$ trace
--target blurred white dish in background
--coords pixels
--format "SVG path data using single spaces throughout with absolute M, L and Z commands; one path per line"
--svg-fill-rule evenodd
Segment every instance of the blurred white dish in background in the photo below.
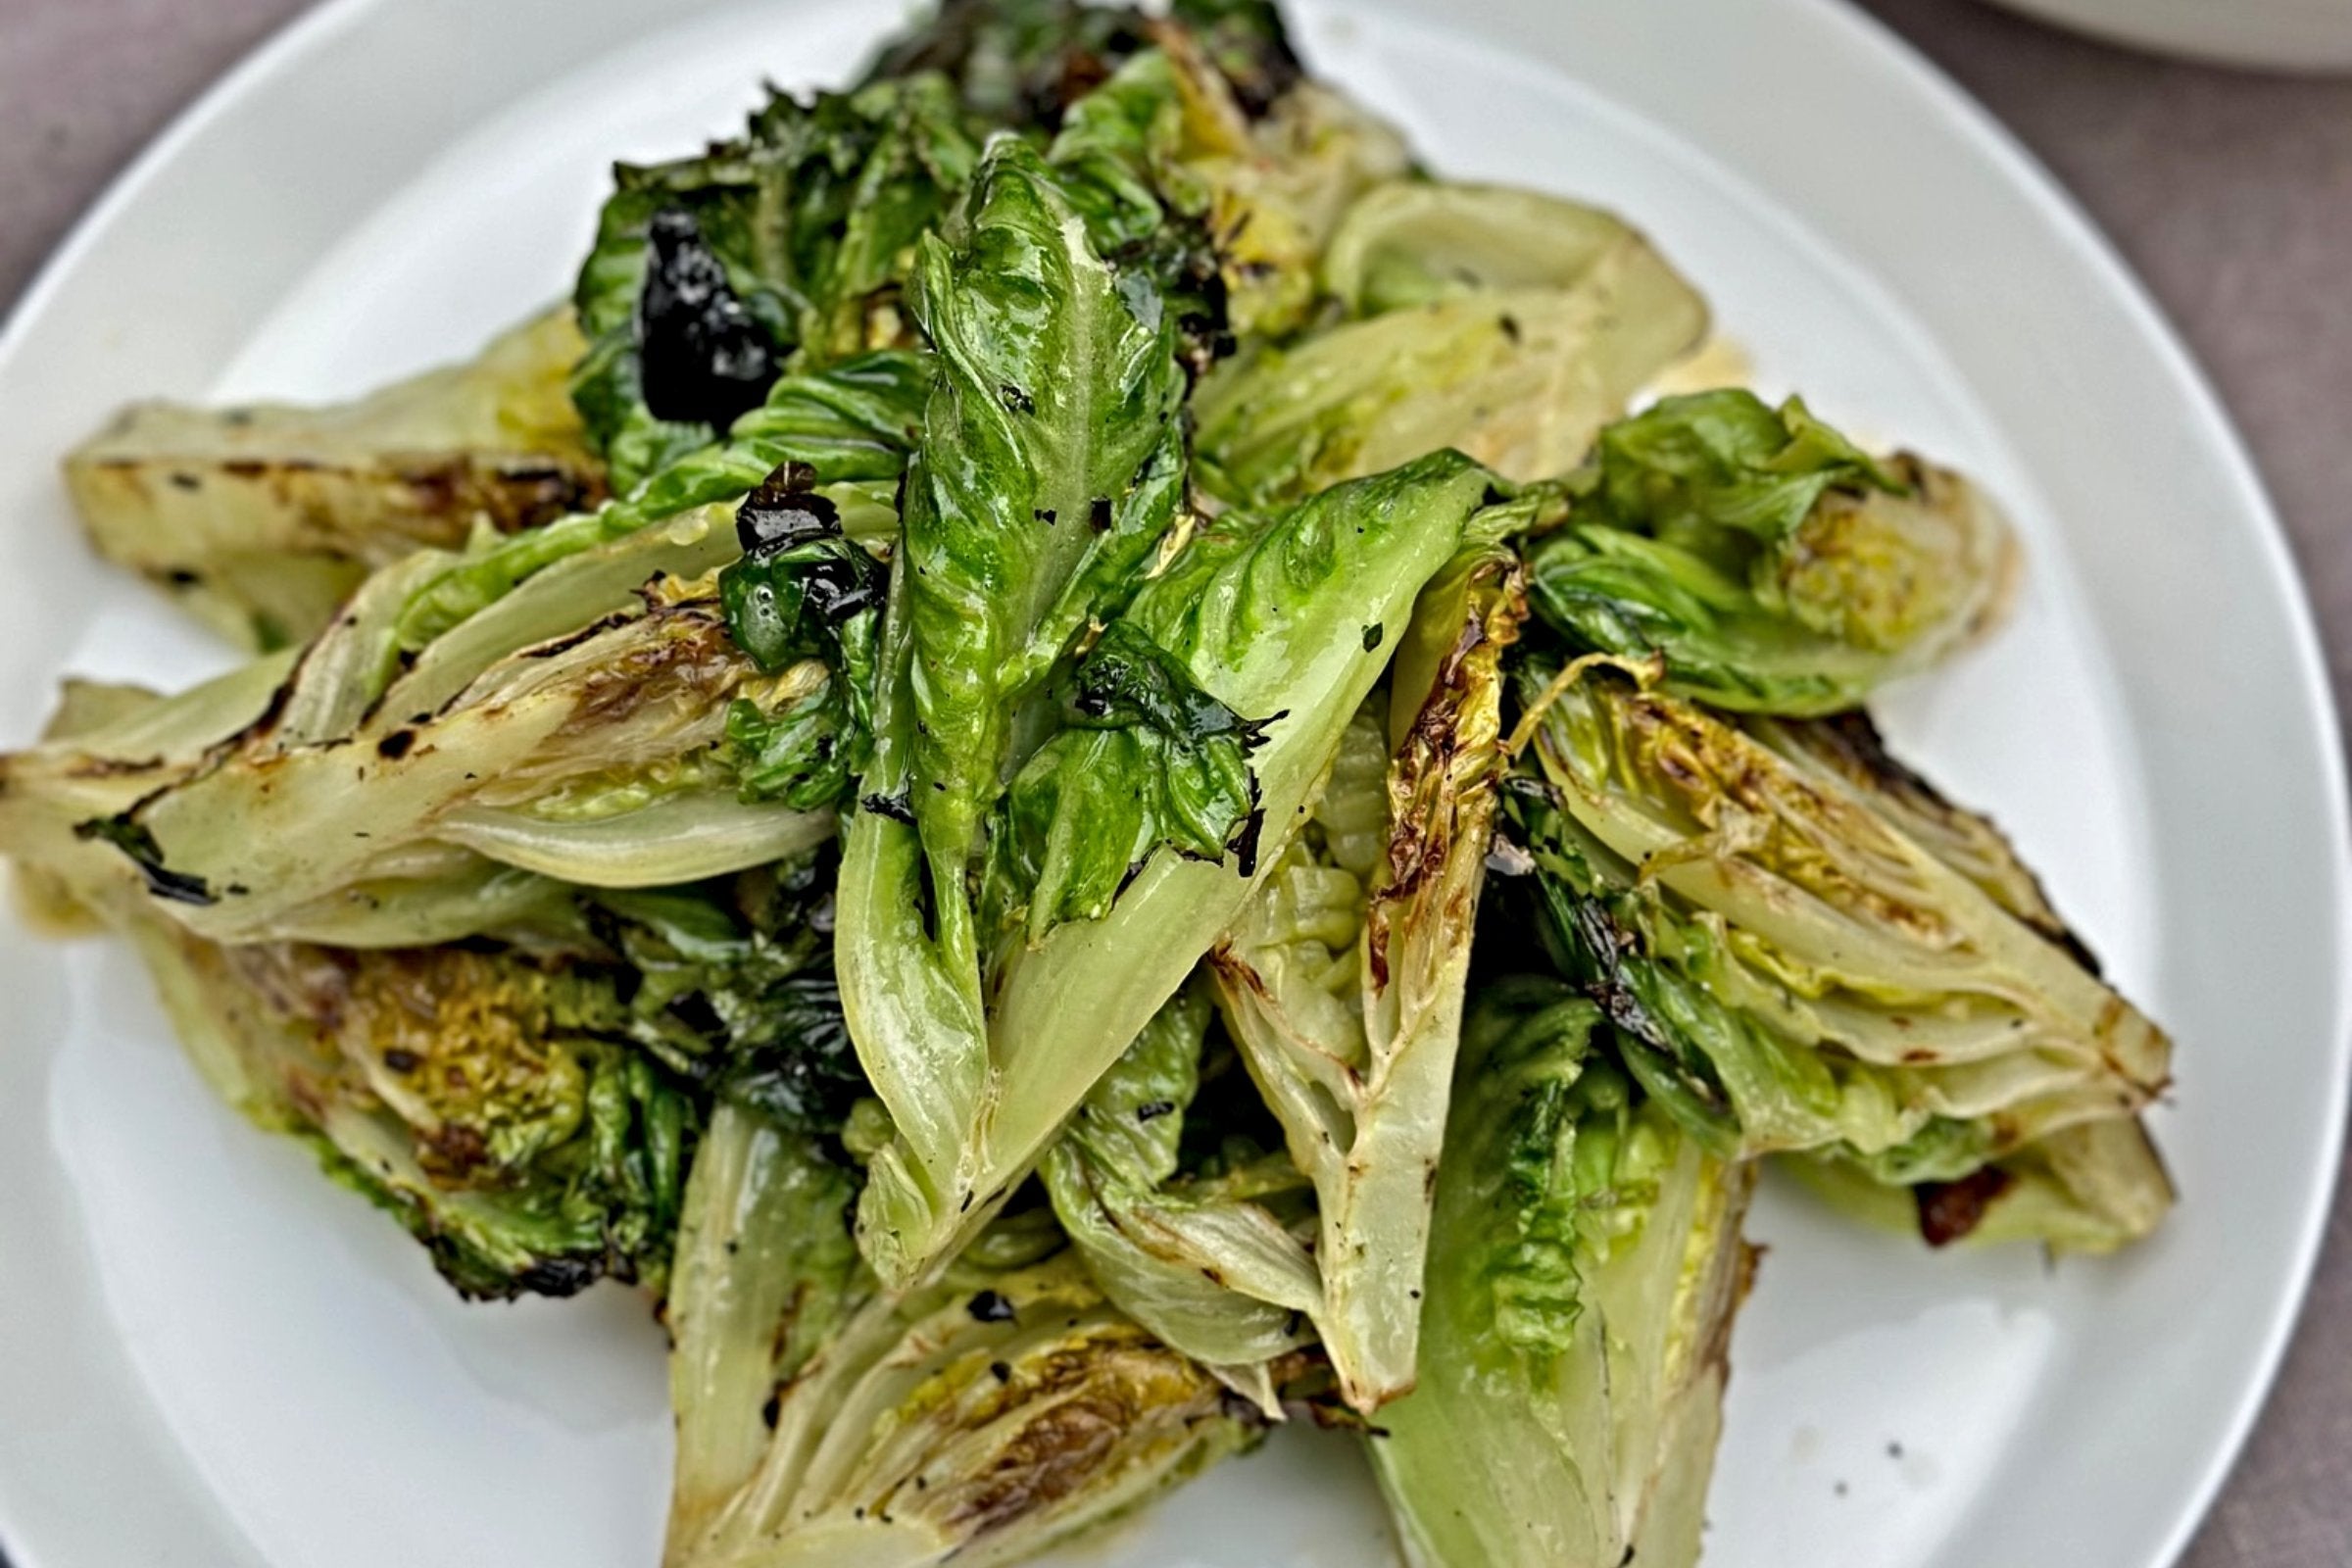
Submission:
M 2310 73 L 2352 73 L 2352 0 L 1993 0 L 2008 9 L 2122 44 L 2224 64 Z

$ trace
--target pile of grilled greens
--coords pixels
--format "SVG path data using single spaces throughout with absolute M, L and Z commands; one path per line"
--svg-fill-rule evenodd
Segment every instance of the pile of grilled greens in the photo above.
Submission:
M 1999 834 L 1886 755 L 1862 705 L 1981 638 L 2002 613 L 2017 555 L 1997 511 L 1952 471 L 1860 449 L 1805 407 L 1729 388 L 1632 406 L 1708 328 L 1701 298 L 1634 228 L 1557 197 L 1436 178 L 1375 115 L 1305 75 L 1265 0 L 1178 0 L 1165 18 L 1055 0 L 952 0 L 846 92 L 769 96 L 737 136 L 673 164 L 617 168 L 572 299 L 460 366 L 333 409 L 137 407 L 67 463 L 91 541 L 251 647 L 251 662 L 180 695 L 74 683 L 44 739 L 0 760 L 0 842 L 28 900 L 103 922 L 137 944 L 195 1062 L 226 1098 L 410 1231 L 458 1292 L 494 1299 L 631 1281 L 662 1304 L 677 1424 L 668 1568 L 892 1568 L 1020 1561 L 1307 1416 L 1359 1430 L 1410 1559 L 1425 1568 L 1667 1568 L 1696 1560 L 1757 1161 L 1776 1154 L 1849 1206 L 1946 1243 L 2017 1240 L 2098 1252 L 2145 1236 L 2172 1197 L 2137 1116 L 2168 1081 L 2168 1040 L 2110 988 Z

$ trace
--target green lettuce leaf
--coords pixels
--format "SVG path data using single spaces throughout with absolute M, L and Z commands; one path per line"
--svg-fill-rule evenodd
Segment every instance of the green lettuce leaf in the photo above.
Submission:
M 1627 1562 L 1689 1568 L 1699 1559 L 1706 1489 L 1720 1425 L 1729 1333 L 1751 1264 L 1739 1235 L 1753 1170 L 1713 1156 L 1611 1059 L 1599 1008 L 1556 980 L 1519 976 L 1489 985 L 1466 1028 L 1438 1187 L 1418 1387 L 1387 1410 L 1368 1449 L 1413 1568 L 1619 1568 Z
M 1197 403 L 1203 480 L 1216 494 L 1260 504 L 1306 492 L 1446 447 L 1455 447 L 1512 479 L 1534 480 L 1581 462 L 1596 433 L 1665 366 L 1696 344 L 1706 325 L 1704 303 L 1637 233 L 1618 225 L 1609 244 L 1565 248 L 1560 275 L 1538 282 L 1453 290 L 1414 306 L 1331 324 L 1281 348 L 1266 346 L 1236 360 L 1203 385 Z M 1342 278 L 1370 304 L 1360 281 Z
M 1247 758 L 1262 741 L 1263 724 L 1246 721 L 1193 684 L 1191 673 L 1174 658 L 1123 620 L 1113 623 L 1074 670 L 1068 726 L 1031 755 L 1004 792 L 1002 813 L 991 834 L 979 899 L 983 933 L 998 942 L 1039 942 L 1063 922 L 1102 918 L 1121 890 L 1158 847 L 1211 863 L 1250 853 L 1258 791 Z
M 1116 270 L 1101 257 L 1063 177 L 1027 144 L 995 143 L 976 179 L 962 241 L 926 237 L 916 264 L 914 303 L 942 365 L 906 495 L 882 642 L 865 804 L 847 830 L 843 898 L 844 976 L 861 1054 L 903 1129 L 922 1102 L 954 1103 L 980 1088 L 970 1075 L 986 1055 L 982 998 L 999 933 L 984 931 L 968 889 L 994 861 L 989 910 L 1038 930 L 1057 913 L 1096 910 L 1150 845 L 1134 820 L 1105 890 L 1103 853 L 1054 825 L 1082 807 L 1086 780 L 1058 777 L 1071 748 L 1150 749 L 1167 730 L 1111 719 L 1052 751 L 1054 730 L 1073 715 L 1050 688 L 1083 636 L 1116 617 L 1182 510 L 1184 466 L 1178 330 L 1148 271 Z M 1109 644 L 1132 671 L 1165 680 L 1175 667 L 1123 632 Z M 1191 838 L 1222 847 L 1240 821 L 1193 820 Z M 958 1040 L 976 1053 L 966 1063 L 912 1065 Z M 1214 810 L 1228 764 L 1185 803 Z M 1225 737 L 1198 736 L 1230 763 L 1242 734 L 1232 722 Z M 944 1148 L 961 1133 L 924 1126 Z M 1004 804 L 1008 776 L 1026 781 Z
M 1660 692 L 1597 659 L 1573 665 L 1557 683 L 1533 748 L 1542 777 L 1511 796 L 1547 921 L 1570 971 L 1628 1037 L 1628 1065 L 1698 1136 L 1723 1152 L 1831 1151 L 1886 1184 L 1910 1187 L 1955 1183 L 2072 1127 L 2134 1117 L 2168 1082 L 2170 1041 L 2099 978 L 1995 832 L 1934 797 L 1914 775 L 1882 768 L 1857 727 L 1758 720 L 1752 730 Z M 2078 1183 L 2082 1195 L 2106 1194 L 2108 1246 L 2143 1233 L 2169 1202 L 2169 1186 L 2137 1138 L 2104 1146 L 2134 1156 L 2106 1183 Z
M 1991 503 L 1962 477 L 1905 455 L 1883 462 L 1865 454 L 1792 399 L 1776 411 L 1742 390 L 1669 399 L 1602 432 L 1593 460 L 1570 480 L 1568 520 L 1530 551 L 1538 612 L 1576 646 L 1629 657 L 1661 656 L 1669 688 L 1723 708 L 1809 716 L 1854 706 L 1885 681 L 1931 666 L 1983 634 L 2003 612 L 2017 567 L 2015 542 Z
M 1320 1299 L 1310 1308 L 1348 1404 L 1367 1412 L 1412 1387 L 1432 1174 L 1438 1168 L 1471 946 L 1500 771 L 1501 661 L 1525 609 L 1517 559 L 1501 544 L 1478 542 L 1424 589 L 1403 635 L 1391 687 L 1356 714 L 1305 831 L 1291 845 L 1211 958 L 1231 1033 L 1318 1198 Z M 1377 622 L 1362 634 L 1368 646 L 1386 635 Z
M 1276 516 L 1230 514 L 1200 529 L 1163 570 L 1144 583 L 1122 617 L 1185 670 L 1201 695 L 1264 724 L 1264 742 L 1250 754 L 1261 829 L 1218 862 L 1190 858 L 1167 845 L 1150 855 L 1102 919 L 1064 922 L 1040 941 L 1010 946 L 983 980 L 977 918 L 956 899 L 969 858 L 926 858 L 934 843 L 951 849 L 978 810 L 923 813 L 927 802 L 950 795 L 912 768 L 895 775 L 884 756 L 894 731 L 880 722 L 874 778 L 903 778 L 904 795 L 870 795 L 846 833 L 840 948 L 845 999 L 863 1061 L 896 1121 L 899 1141 L 875 1159 L 861 1210 L 861 1237 L 886 1278 L 908 1278 L 978 1225 L 1230 921 L 1314 794 L 1347 722 L 1388 662 L 1395 640 L 1366 634 L 1367 625 L 1401 624 L 1423 585 L 1453 552 L 1490 479 L 1457 455 L 1444 454 L 1387 475 L 1342 487 Z M 968 764 L 954 777 L 987 780 L 990 769 Z M 892 814 L 903 800 L 913 824 Z
M 590 349 L 573 379 L 573 394 L 591 438 L 606 455 L 615 490 L 623 492 L 703 445 L 760 403 L 770 384 L 787 369 L 814 370 L 868 349 L 906 347 L 908 332 L 896 304 L 916 241 L 949 214 L 977 157 L 977 140 L 947 83 L 934 74 L 799 101 L 777 92 L 753 116 L 744 135 L 692 158 L 654 167 L 619 166 L 573 299 Z

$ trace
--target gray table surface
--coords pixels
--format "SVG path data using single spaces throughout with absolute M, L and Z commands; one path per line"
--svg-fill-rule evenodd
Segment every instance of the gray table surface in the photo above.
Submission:
M 1992 109 L 2070 186 L 2146 278 L 2221 389 L 2264 470 L 2293 539 L 2328 639 L 2339 705 L 2352 690 L 2352 83 L 2268 77 L 2156 61 L 2059 34 L 1963 0 L 1863 0 Z M 172 114 L 305 0 L 0 0 L 0 302 L 14 301 L 51 246 L 114 172 Z M 2352 1562 L 2352 1187 L 2342 1190 L 2307 1316 L 2258 1433 L 2184 1568 L 2343 1568 Z

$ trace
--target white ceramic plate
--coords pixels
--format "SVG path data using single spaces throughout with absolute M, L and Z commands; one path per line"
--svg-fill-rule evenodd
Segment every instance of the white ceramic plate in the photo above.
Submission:
M 2306 73 L 2352 72 L 2352 0 L 1995 0 L 2012 9 L 2119 43 L 2223 63 Z
M 1827 0 L 1670 0 L 1564 6 L 1545 0 L 1316 0 L 1298 9 L 1308 53 L 1404 123 L 1436 167 L 1591 196 L 1636 215 L 1707 290 L 1768 389 L 1799 386 L 1834 419 L 1959 461 L 2005 498 L 2029 542 L 2034 573 L 2019 619 L 1991 648 L 1886 705 L 1896 741 L 1962 798 L 1994 808 L 2120 977 L 2182 1041 L 2178 1107 L 2158 1120 L 2186 1200 L 2161 1238 L 2123 1260 L 2051 1269 L 2026 1251 L 1945 1256 L 1840 1227 L 1797 1199 L 1768 1191 L 1754 1228 L 1772 1250 L 1740 1330 L 1708 1560 L 1712 1568 L 1977 1568 L 1997 1562 L 2152 1568 L 2178 1552 L 2244 1434 L 2283 1341 L 2318 1239 L 2345 1079 L 2345 829 L 2334 727 L 2309 623 L 2278 532 L 2230 429 L 2160 319 L 2077 214 L 1979 112 L 1870 25 Z M 505 1308 L 461 1308 L 394 1229 L 210 1101 L 172 1044 L 133 963 L 103 944 L 62 949 L 0 934 L 0 988 L 12 1014 L 0 1082 L 0 1526 L 23 1568 L 270 1563 L 276 1568 L 641 1568 L 655 1561 L 668 1456 L 659 1335 L 627 1294 Z M 183 681 L 221 659 L 76 546 L 52 465 L 118 402 L 141 395 L 338 395 L 470 347 L 567 284 L 611 157 L 665 155 L 732 124 L 761 74 L 814 82 L 849 71 L 896 4 L 340 0 L 263 50 L 155 148 L 71 243 L 0 343 L 0 567 L 16 590 L 0 639 L 0 737 L 29 736 L 62 670 Z M 1150 1568 L 1366 1568 L 1391 1560 L 1373 1495 L 1344 1441 L 1294 1434 L 1063 1561 Z

